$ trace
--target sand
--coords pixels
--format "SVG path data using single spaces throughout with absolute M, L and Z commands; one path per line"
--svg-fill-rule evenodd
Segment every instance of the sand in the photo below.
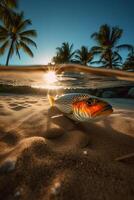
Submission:
M 79 200 L 120 200 L 134 200 L 134 157 L 123 161 L 116 161 L 116 158 L 130 153 L 134 153 L 134 101 L 127 99 L 106 99 L 114 106 L 114 113 L 105 119 L 95 123 L 76 123 L 64 116 L 55 108 L 51 109 L 45 96 L 7 95 L 0 95 L 0 199 L 5 200 L 19 199 L 24 200 Z M 52 117 L 58 115 L 60 117 Z

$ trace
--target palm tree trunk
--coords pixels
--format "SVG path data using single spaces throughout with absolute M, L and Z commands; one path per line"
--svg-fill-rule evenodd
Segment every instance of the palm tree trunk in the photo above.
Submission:
M 110 49 L 109 52 L 109 68 L 112 69 L 113 68 L 112 63 L 112 53 Z
M 14 40 L 12 40 L 10 48 L 8 54 L 6 62 L 6 66 L 8 66 L 11 54 L 12 49 L 14 42 Z
M 83 63 L 86 67 L 87 63 L 85 60 Z

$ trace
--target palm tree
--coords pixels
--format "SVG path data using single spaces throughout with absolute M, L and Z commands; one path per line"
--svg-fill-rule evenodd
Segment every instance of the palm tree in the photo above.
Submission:
M 111 56 L 111 60 L 112 68 L 119 68 L 121 66 L 122 62 L 122 57 L 115 51 L 113 52 L 112 52 Z M 108 54 L 104 54 L 99 61 L 94 61 L 90 63 L 93 64 L 102 64 L 102 66 L 100 67 L 109 68 L 109 55 Z
M 31 49 L 30 50 L 29 45 L 36 47 L 36 43 L 29 37 L 34 37 L 37 35 L 35 30 L 27 30 L 27 27 L 32 24 L 30 20 L 28 19 L 24 19 L 23 13 L 21 12 L 20 14 L 16 13 L 14 13 L 14 23 L 9 25 L 5 24 L 4 23 L 2 27 L 0 24 L 0 40 L 2 44 L 2 45 L 0 48 L 0 54 L 4 54 L 7 48 L 8 49 L 9 49 L 7 57 L 6 64 L 7 66 L 9 63 L 9 61 L 12 55 L 13 55 L 15 51 L 17 55 L 20 59 L 20 49 L 24 50 L 29 56 L 33 57 L 33 53 Z
M 14 12 L 13 13 L 13 9 L 17 8 L 18 2 L 18 0 L 0 0 L 0 19 L 5 23 L 3 24 L 8 24 L 12 22 L 13 23 L 12 16 Z
M 63 42 L 61 47 L 57 47 L 56 50 L 57 50 L 55 58 L 54 56 L 53 59 L 52 59 L 55 64 L 66 63 L 72 62 L 72 59 L 75 53 L 73 50 L 73 44 L 70 45 L 68 42 Z
M 119 55 L 119 50 L 124 49 L 128 49 L 129 51 L 132 47 L 132 46 L 127 44 L 119 45 L 117 46 L 118 43 L 120 38 L 121 38 L 123 31 L 123 30 L 118 27 L 112 27 L 112 28 L 106 24 L 100 27 L 99 32 L 96 32 L 91 35 L 91 39 L 92 38 L 97 42 L 97 46 L 94 46 L 92 49 L 92 51 L 94 55 L 99 54 L 101 56 L 99 62 L 101 63 L 102 60 L 106 60 L 107 64 L 107 67 L 112 69 L 113 67 L 113 63 L 116 53 L 116 57 L 121 58 L 120 53 Z
M 90 61 L 91 63 L 91 61 L 93 58 L 93 54 L 89 51 L 87 47 L 83 46 L 82 45 L 81 49 L 76 51 L 76 53 L 75 57 L 77 62 L 83 65 L 87 65 Z
M 124 64 L 123 69 L 125 70 L 129 69 L 134 70 L 134 45 L 133 47 L 130 53 L 129 53 L 127 58 Z

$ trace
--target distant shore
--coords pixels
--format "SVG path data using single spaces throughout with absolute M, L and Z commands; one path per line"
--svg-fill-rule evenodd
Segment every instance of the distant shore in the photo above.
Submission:
M 6 72 L 7 74 L 7 78 L 5 78 L 9 81 L 1 82 L 0 85 L 0 93 L 22 94 L 41 95 L 46 95 L 48 92 L 48 88 L 32 87 L 32 81 L 37 78 L 38 72 L 42 75 L 38 77 L 39 81 L 41 77 L 46 71 L 51 70 L 55 70 L 57 74 L 58 73 L 67 72 L 73 72 L 71 73 L 78 72 L 76 73 L 82 72 L 87 73 L 90 75 L 89 76 L 93 74 L 101 76 L 102 74 L 102 78 L 103 80 L 103 76 L 110 76 L 115 78 L 116 80 L 121 79 L 128 81 L 129 79 L 130 84 L 126 85 L 117 85 L 115 86 L 114 84 L 109 87 L 108 88 L 107 83 L 104 87 L 92 88 L 88 87 L 84 88 L 70 87 L 71 88 L 66 87 L 58 88 L 58 94 L 65 93 L 73 92 L 77 93 L 80 92 L 85 93 L 85 92 L 95 96 L 102 97 L 103 97 L 103 93 L 105 93 L 107 97 L 106 91 L 107 92 L 111 95 L 108 97 L 119 98 L 133 98 L 134 95 L 129 95 L 129 90 L 134 87 L 134 74 L 133 72 L 129 72 L 118 70 L 102 69 L 78 65 L 65 64 L 65 65 L 54 66 L 44 65 L 46 66 L 41 65 L 23 66 L 1 66 L 0 68 L 0 72 L 1 78 L 6 76 Z M 19 84 L 19 81 L 25 79 L 31 79 L 31 83 L 29 84 L 23 85 Z M 55 94 L 56 89 L 50 89 L 49 91 L 51 94 Z M 10 76 L 11 76 L 12 83 L 14 79 L 14 84 L 10 83 Z M 16 85 L 16 80 L 20 75 L 20 77 Z M 13 78 L 12 75 L 12 71 L 14 74 Z M 27 76 L 27 71 L 28 73 L 29 76 Z M 16 74 L 19 73 L 19 76 Z M 31 76 L 30 74 L 31 71 Z
M 18 66 L 0 66 L 0 72 L 8 70 L 8 71 L 12 70 L 11 71 L 21 72 L 19 71 L 44 71 L 44 72 L 48 70 L 49 69 L 54 70 L 58 73 L 64 72 L 67 71 L 74 72 L 78 72 L 91 73 L 99 75 L 110 76 L 118 77 L 120 79 L 132 81 L 134 81 L 134 72 L 130 72 L 121 70 L 117 70 L 93 67 L 85 66 L 74 64 L 65 64 L 61 65 L 55 65 L 57 66 L 49 65 L 36 65 Z

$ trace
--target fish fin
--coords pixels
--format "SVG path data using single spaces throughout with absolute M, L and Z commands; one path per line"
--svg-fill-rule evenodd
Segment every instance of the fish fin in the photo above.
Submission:
M 53 107 L 55 103 L 55 100 L 53 96 L 49 95 L 48 94 L 48 99 L 51 107 Z
M 64 116 L 63 114 L 58 114 L 60 115 L 56 115 L 51 117 L 52 119 Z
M 78 121 L 75 117 L 73 113 L 71 113 L 67 115 L 68 118 L 74 121 Z

